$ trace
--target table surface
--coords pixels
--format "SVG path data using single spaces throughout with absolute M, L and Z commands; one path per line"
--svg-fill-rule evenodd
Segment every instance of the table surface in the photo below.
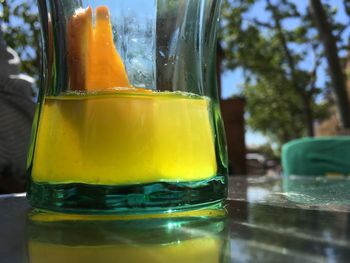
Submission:
M 29 262 L 35 263 L 42 262 L 157 262 L 328 262 L 348 262 L 350 253 L 350 179 L 345 177 L 337 178 L 315 177 L 310 178 L 248 177 L 230 177 L 229 196 L 227 204 L 228 215 L 224 217 L 189 217 L 141 219 L 114 219 L 103 217 L 86 219 L 68 218 L 33 212 L 27 202 L 24 194 L 0 196 L 0 262 L 6 263 Z

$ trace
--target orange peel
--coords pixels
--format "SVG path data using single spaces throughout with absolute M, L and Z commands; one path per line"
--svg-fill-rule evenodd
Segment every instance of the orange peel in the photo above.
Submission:
M 67 51 L 68 67 L 70 78 L 70 86 L 71 90 L 85 90 L 87 85 L 89 59 L 90 54 L 90 47 L 92 40 L 92 10 L 90 6 L 86 9 L 78 9 L 68 22 L 67 33 Z
M 67 53 L 70 78 L 70 84 L 71 90 L 88 91 L 92 91 L 105 90 L 118 87 L 130 87 L 128 77 L 122 60 L 114 44 L 112 28 L 108 7 L 104 6 L 100 6 L 96 8 L 95 13 L 96 17 L 94 26 L 92 22 L 92 10 L 90 6 L 85 9 L 78 9 L 68 22 L 67 37 L 68 35 L 68 51 Z

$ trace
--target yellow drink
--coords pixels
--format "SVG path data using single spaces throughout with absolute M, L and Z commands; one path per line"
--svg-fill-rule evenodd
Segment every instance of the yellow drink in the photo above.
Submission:
M 35 149 L 32 171 L 32 179 L 37 182 L 62 183 L 69 183 L 73 182 L 106 185 L 115 185 L 156 182 L 183 182 L 207 179 L 215 176 L 217 171 L 214 141 L 214 134 L 211 123 L 210 102 L 208 98 L 179 93 L 132 91 L 116 91 L 112 93 L 83 95 L 75 94 L 58 97 L 47 97 L 42 106 Z

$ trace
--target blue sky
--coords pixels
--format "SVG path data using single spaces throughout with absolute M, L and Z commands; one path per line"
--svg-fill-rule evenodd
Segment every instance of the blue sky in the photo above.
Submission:
M 233 71 L 224 71 L 221 77 L 222 85 L 222 97 L 227 98 L 233 95 L 237 95 L 242 93 L 243 83 L 243 71 L 240 69 Z M 246 143 L 248 146 L 253 145 L 259 145 L 268 142 L 268 139 L 261 134 L 247 129 L 246 136 Z M 330 0 L 325 2 L 331 4 L 333 8 L 337 8 L 338 12 L 335 18 L 338 21 L 350 23 L 349 19 L 346 14 L 343 7 L 343 0 Z M 259 1 L 252 9 L 246 17 L 257 17 L 261 20 L 269 20 L 269 15 L 265 11 L 263 1 Z M 327 78 L 326 69 L 326 64 L 324 61 L 318 71 L 318 79 L 317 84 L 322 87 Z M 298 10 L 304 13 L 309 1 L 299 0 L 294 2 L 298 5 Z M 310 54 L 303 62 L 301 66 L 306 68 L 310 68 L 313 62 L 312 56 Z M 297 21 L 291 19 L 286 21 L 283 25 L 288 28 L 293 28 L 298 25 Z M 347 39 L 349 36 L 349 29 L 343 33 L 343 37 Z

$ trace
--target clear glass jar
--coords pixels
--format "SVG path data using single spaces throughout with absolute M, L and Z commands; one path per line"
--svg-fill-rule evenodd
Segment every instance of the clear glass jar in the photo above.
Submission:
M 225 198 L 227 190 L 227 162 L 226 147 L 218 99 L 216 77 L 216 51 L 218 19 L 221 1 L 211 0 L 185 0 L 181 1 L 163 0 L 148 1 L 138 0 L 103 1 L 39 0 L 43 42 L 42 86 L 33 127 L 31 147 L 28 160 L 29 183 L 28 188 L 28 198 L 34 207 L 57 211 L 87 213 L 137 213 L 191 209 L 206 205 L 220 205 Z

